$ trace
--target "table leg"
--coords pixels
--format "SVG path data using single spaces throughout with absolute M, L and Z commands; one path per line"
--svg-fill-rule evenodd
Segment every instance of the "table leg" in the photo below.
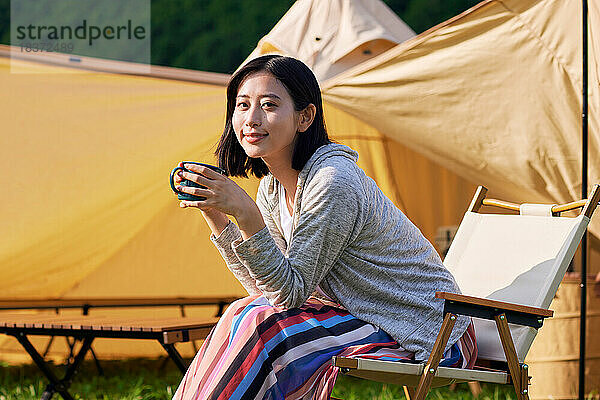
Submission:
M 75 357 L 74 362 L 70 364 L 66 372 L 64 377 L 60 382 L 67 382 L 69 386 L 73 377 L 78 371 L 79 366 L 83 361 L 88 351 L 90 350 L 94 337 L 85 337 L 83 340 L 82 346 L 81 348 Z
M 90 347 L 90 351 L 92 355 L 97 369 L 100 376 L 102 376 L 104 375 L 103 370 L 95 353 L 93 349 L 93 348 Z
M 168 353 L 170 357 L 184 375 L 188 367 L 183 359 L 180 354 L 175 347 L 174 344 L 165 344 L 161 342 L 161 344 L 165 349 Z
M 42 355 L 44 357 L 46 357 L 49 351 L 54 339 L 54 336 L 51 336 L 44 351 Z
M 69 366 L 63 378 L 59 379 L 49 367 L 43 357 L 37 351 L 23 332 L 14 335 L 31 357 L 38 367 L 48 379 L 50 381 L 41 397 L 44 400 L 50 400 L 56 391 L 62 396 L 64 400 L 75 400 L 69 393 L 68 388 L 71 383 L 71 379 L 75 374 L 89 349 L 94 338 L 92 337 L 86 337 L 83 342 L 82 347 L 75 358 L 74 362 Z
M 69 348 L 69 355 L 67 360 L 67 364 L 70 364 L 74 357 L 74 347 L 77 341 L 77 338 L 73 338 L 73 343 L 71 343 L 68 336 L 65 336 L 65 338 L 67 345 Z

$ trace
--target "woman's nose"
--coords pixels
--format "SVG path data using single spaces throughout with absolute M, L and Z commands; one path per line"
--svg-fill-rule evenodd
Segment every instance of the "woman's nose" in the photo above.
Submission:
M 250 111 L 250 112 L 247 113 L 246 125 L 251 128 L 258 126 L 261 126 L 262 122 L 262 116 L 261 111 L 259 107 L 252 107 Z

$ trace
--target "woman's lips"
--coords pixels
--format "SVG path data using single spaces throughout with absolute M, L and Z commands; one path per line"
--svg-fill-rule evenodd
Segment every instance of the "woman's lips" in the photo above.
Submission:
M 249 143 L 253 144 L 258 142 L 262 140 L 262 139 L 268 135 L 265 134 L 252 134 L 248 135 L 244 135 L 244 139 Z

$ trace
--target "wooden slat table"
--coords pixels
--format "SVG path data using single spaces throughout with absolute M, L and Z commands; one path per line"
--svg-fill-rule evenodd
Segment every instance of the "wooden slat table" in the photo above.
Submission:
M 143 297 L 77 298 L 59 299 L 61 298 L 20 298 L 0 299 L 0 310 L 52 309 L 56 310 L 57 315 L 62 309 L 81 309 L 83 315 L 88 315 L 91 308 L 122 308 L 145 307 L 165 307 L 174 306 L 179 307 L 182 318 L 186 316 L 185 309 L 186 306 L 217 306 L 215 316 L 220 317 L 227 305 L 239 298 L 238 296 L 216 296 L 214 297 Z M 67 336 L 66 339 L 70 352 L 67 359 L 72 360 L 74 356 L 73 349 L 75 342 L 71 342 Z M 54 340 L 54 336 L 51 336 L 42 354 L 43 358 L 47 355 Z M 96 364 L 98 371 L 102 374 L 102 369 L 92 347 L 90 351 Z M 196 350 L 196 344 L 193 342 L 194 349 Z
M 183 373 L 188 369 L 184 361 L 174 345 L 176 343 L 205 338 L 217 322 L 219 318 L 135 318 L 79 316 L 43 315 L 0 314 L 0 332 L 13 336 L 18 340 L 50 382 L 41 398 L 49 400 L 56 391 L 66 400 L 74 399 L 67 391 L 71 381 L 95 338 L 154 339 L 160 343 Z M 49 367 L 44 359 L 38 352 L 28 339 L 27 335 L 63 336 L 76 338 L 82 340 L 82 345 L 73 362 L 69 365 L 63 378 L 59 379 Z
M 91 308 L 145 307 L 153 307 L 176 306 L 180 307 L 183 313 L 183 306 L 199 306 L 216 305 L 218 308 L 216 316 L 222 315 L 224 307 L 239 298 L 238 296 L 224 296 L 220 297 L 165 297 L 161 298 L 133 297 L 101 298 L 80 298 L 58 299 L 53 298 L 39 299 L 18 298 L 6 299 L 0 299 L 0 310 L 35 309 L 66 309 L 79 308 L 81 309 L 86 316 Z

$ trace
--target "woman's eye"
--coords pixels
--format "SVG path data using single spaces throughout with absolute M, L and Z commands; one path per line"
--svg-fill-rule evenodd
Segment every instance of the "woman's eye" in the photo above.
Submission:
M 264 108 L 272 108 L 276 107 L 276 104 L 272 102 L 264 102 L 263 105 Z
M 237 108 L 245 108 L 247 107 L 247 103 L 243 102 L 238 102 L 236 105 Z

